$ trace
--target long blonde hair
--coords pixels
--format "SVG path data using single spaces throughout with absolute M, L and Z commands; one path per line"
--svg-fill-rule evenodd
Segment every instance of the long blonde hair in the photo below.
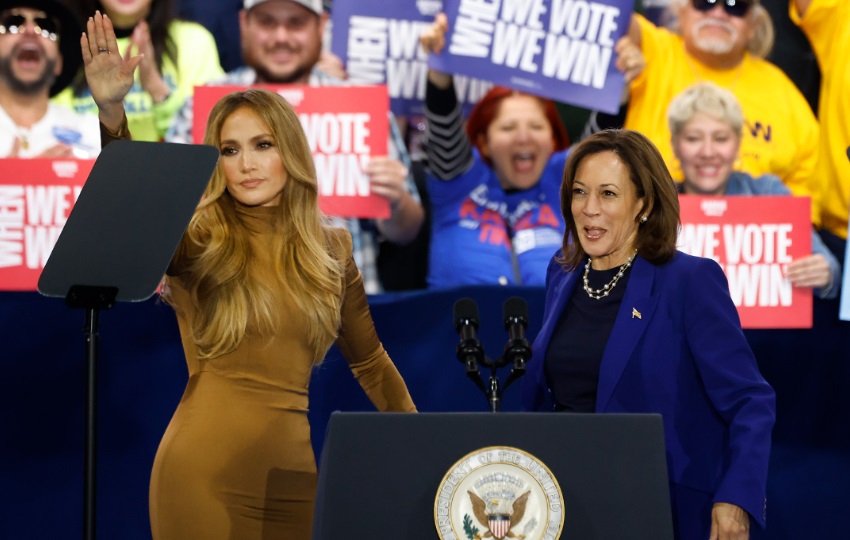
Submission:
M 308 324 L 308 338 L 316 353 L 314 362 L 319 363 L 337 335 L 340 319 L 344 270 L 344 263 L 333 256 L 329 244 L 332 237 L 323 215 L 318 208 L 318 187 L 314 163 L 304 132 L 297 115 L 290 105 L 278 94 L 263 89 L 251 89 L 223 96 L 210 113 L 203 142 L 220 149 L 222 127 L 226 119 L 239 108 L 248 107 L 270 128 L 288 176 L 283 189 L 269 244 L 275 261 L 275 288 L 284 290 L 294 301 Z M 278 307 L 273 304 L 274 295 L 270 287 L 253 278 L 249 269 L 253 259 L 246 229 L 240 222 L 235 209 L 236 203 L 227 190 L 223 167 L 220 162 L 189 225 L 184 239 L 200 249 L 200 254 L 189 261 L 185 284 L 198 313 L 192 322 L 192 336 L 202 358 L 213 358 L 233 351 L 240 345 L 246 333 L 249 321 L 253 321 L 262 335 L 269 335 L 279 322 Z

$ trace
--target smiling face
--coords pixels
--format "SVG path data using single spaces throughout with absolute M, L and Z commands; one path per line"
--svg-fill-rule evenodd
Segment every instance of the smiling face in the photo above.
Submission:
M 638 229 L 638 215 L 642 207 L 643 199 L 638 197 L 636 188 L 630 178 L 628 169 L 612 151 L 605 151 L 586 156 L 578 165 L 572 185 L 571 211 L 582 249 L 591 259 L 593 268 L 599 270 L 611 269 L 622 264 L 634 253 Z
M 527 189 L 537 184 L 548 160 L 553 152 L 555 145 L 552 127 L 547 118 L 543 106 L 537 98 L 525 95 L 512 95 L 501 100 L 498 113 L 488 127 L 480 148 L 483 154 L 491 160 L 496 174 L 503 188 L 508 189 Z
M 707 11 L 700 11 L 693 7 L 690 1 L 686 0 L 679 11 L 679 23 L 686 47 L 691 53 L 725 56 L 735 57 L 739 59 L 743 57 L 747 44 L 754 32 L 751 11 L 743 17 L 731 16 L 727 14 L 719 2 L 711 9 Z
M 29 95 L 47 93 L 55 78 L 61 71 L 62 61 L 59 52 L 58 42 L 35 33 L 34 20 L 47 17 L 44 12 L 28 8 L 16 8 L 2 13 L 4 19 L 8 15 L 18 15 L 23 17 L 25 21 L 15 34 L 8 32 L 0 35 L 0 80 L 14 92 Z
M 261 3 L 247 11 L 240 12 L 240 28 L 244 61 L 257 72 L 258 82 L 271 83 L 307 83 L 312 69 L 318 61 L 321 53 L 323 31 L 327 18 L 326 13 L 320 16 L 305 7 L 288 0 L 275 0 Z
M 279 152 L 277 144 L 269 128 L 251 108 L 243 106 L 238 108 L 224 120 L 220 134 L 220 162 L 224 172 L 228 191 L 235 200 L 246 206 L 275 206 L 279 204 L 288 176 Z
M 684 176 L 684 188 L 686 193 L 716 195 L 724 194 L 737 157 L 740 145 L 740 139 L 736 132 L 728 123 L 698 111 L 682 128 L 680 133 L 673 139 L 674 152 L 680 161 Z
M 128 29 L 134 27 L 141 20 L 147 17 L 154 0 L 100 0 L 104 11 L 112 21 L 116 27 Z

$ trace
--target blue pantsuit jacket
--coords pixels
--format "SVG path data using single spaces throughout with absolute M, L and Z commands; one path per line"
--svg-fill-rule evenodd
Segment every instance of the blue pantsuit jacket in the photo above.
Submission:
M 623 299 L 601 361 L 597 392 L 596 411 L 600 413 L 660 413 L 663 418 L 668 470 L 674 506 L 688 503 L 676 500 L 677 487 L 704 493 L 714 502 L 728 502 L 742 507 L 759 525 L 764 526 L 766 485 L 771 433 L 775 417 L 775 393 L 758 371 L 756 360 L 742 332 L 737 311 L 729 295 L 727 281 L 717 262 L 677 252 L 670 262 L 657 266 L 638 256 L 634 262 Z M 547 287 L 543 325 L 533 345 L 533 356 L 524 379 L 523 404 L 527 410 L 552 410 L 554 404 L 542 364 L 554 329 L 572 294 L 585 294 L 580 286 L 582 269 L 567 272 L 553 260 L 547 271 Z

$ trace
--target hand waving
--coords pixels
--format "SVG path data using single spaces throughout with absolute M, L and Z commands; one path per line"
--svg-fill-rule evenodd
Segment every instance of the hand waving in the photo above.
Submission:
M 109 18 L 98 11 L 87 21 L 86 30 L 80 41 L 86 79 L 94 100 L 98 107 L 101 121 L 110 129 L 117 128 L 123 120 L 124 114 L 123 101 L 133 84 L 134 71 L 142 60 L 142 56 L 131 57 L 130 51 L 123 60 L 118 50 L 113 24 Z

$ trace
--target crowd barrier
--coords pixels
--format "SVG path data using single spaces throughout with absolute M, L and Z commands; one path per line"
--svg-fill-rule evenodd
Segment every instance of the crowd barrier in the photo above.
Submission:
M 42 297 L 36 293 L 0 293 L 0 324 L 3 348 L 0 363 L 0 537 L 47 539 L 79 538 L 82 528 L 82 507 L 85 343 L 83 311 L 66 308 L 61 300 Z M 746 332 L 764 375 L 776 390 L 778 411 L 768 488 L 768 530 L 754 532 L 752 538 L 844 538 L 850 528 L 850 383 L 850 323 L 837 321 L 838 302 L 815 301 L 814 328 L 810 330 L 752 330 Z M 152 300 L 135 304 L 121 304 L 101 314 L 98 469 L 98 536 L 110 539 L 149 539 L 147 500 L 149 475 L 158 442 L 184 390 L 187 374 L 174 315 L 170 307 Z M 502 323 L 502 302 L 512 295 L 526 298 L 530 312 L 529 337 L 536 335 L 542 320 L 543 290 L 538 288 L 484 287 L 388 294 L 369 298 L 378 333 L 403 376 L 420 412 L 488 411 L 488 403 L 455 358 L 456 333 L 453 326 L 452 303 L 464 296 L 477 301 L 481 315 L 480 336 L 488 356 L 499 357 L 508 338 Z M 338 353 L 333 349 L 312 377 L 310 418 L 316 452 L 320 452 L 329 415 L 334 410 L 374 410 Z M 505 392 L 502 410 L 519 411 L 519 383 Z

